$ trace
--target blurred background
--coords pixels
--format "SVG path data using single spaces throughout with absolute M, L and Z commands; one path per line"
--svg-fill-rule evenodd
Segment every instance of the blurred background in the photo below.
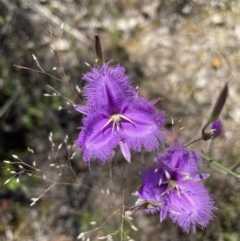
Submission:
M 205 182 L 215 201 L 218 208 L 215 219 L 203 230 L 199 229 L 196 235 L 186 234 L 168 219 L 160 224 L 158 215 L 147 215 L 140 211 L 133 215 L 133 220 L 123 219 L 124 212 L 135 203 L 136 197 L 132 195 L 141 185 L 140 171 L 145 167 L 150 166 L 155 153 L 133 154 L 132 164 L 127 164 L 118 150 L 113 160 L 102 167 L 97 161 L 91 161 L 91 171 L 82 161 L 80 151 L 73 145 L 78 136 L 82 115 L 74 110 L 71 103 L 83 103 L 81 90 L 83 86 L 82 74 L 90 69 L 89 65 L 93 66 L 96 58 L 94 48 L 94 35 L 99 34 L 106 62 L 111 60 L 124 66 L 134 86 L 139 86 L 140 95 L 150 100 L 160 96 L 165 99 L 156 106 L 166 113 L 165 127 L 176 135 L 185 143 L 198 136 L 202 125 L 206 120 L 219 93 L 225 82 L 229 82 L 229 95 L 221 117 L 224 127 L 224 136 L 209 142 L 198 143 L 194 145 L 228 168 L 238 164 L 240 152 L 240 58 L 239 54 L 240 40 L 240 1 L 236 0 L 109 0 L 10 0 L 0 0 L 0 158 L 1 162 L 0 177 L 0 240 L 7 241 L 35 240 L 44 241 L 73 241 L 83 232 L 85 239 L 96 240 L 100 237 L 108 235 L 105 240 L 167 241 L 184 240 L 217 240 L 236 241 L 240 240 L 240 186 L 236 179 L 219 171 L 205 163 L 202 171 L 212 175 Z

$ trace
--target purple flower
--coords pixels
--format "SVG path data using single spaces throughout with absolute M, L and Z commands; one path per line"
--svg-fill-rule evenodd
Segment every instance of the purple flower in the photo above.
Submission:
M 154 167 L 151 167 L 142 173 L 143 182 L 142 186 L 138 192 L 139 199 L 137 203 L 137 210 L 140 207 L 146 207 L 145 211 L 151 213 L 160 212 L 160 219 L 161 221 L 165 219 L 167 215 L 175 222 L 186 232 L 196 233 L 196 226 L 205 227 L 214 216 L 212 211 L 216 209 L 213 204 L 213 201 L 209 195 L 208 192 L 200 181 L 208 177 L 208 174 L 198 174 L 199 166 L 201 163 L 201 155 L 197 152 L 189 152 L 186 147 L 181 147 L 179 143 L 175 143 L 172 148 L 166 150 L 164 154 L 157 155 L 159 156 L 154 159 Z
M 85 92 L 86 106 L 74 105 L 75 109 L 87 116 L 83 120 L 83 126 L 76 143 L 81 149 L 83 153 L 83 160 L 88 163 L 91 158 L 97 158 L 103 163 L 114 155 L 114 148 L 119 145 L 122 152 L 126 160 L 130 161 L 131 157 L 130 150 L 141 151 L 143 147 L 150 151 L 159 149 L 159 142 L 163 142 L 164 138 L 162 129 L 163 123 L 163 113 L 156 110 L 153 105 L 144 99 L 137 96 L 137 90 L 130 85 L 129 79 L 125 74 L 125 68 L 118 66 L 112 67 L 106 64 L 99 68 L 95 68 L 90 72 L 84 75 L 84 79 L 87 80 L 87 84 L 84 88 Z
M 223 135 L 223 131 L 222 122 L 219 120 L 216 121 L 211 124 L 211 125 L 210 129 L 213 130 L 213 137 L 215 138 L 220 136 Z

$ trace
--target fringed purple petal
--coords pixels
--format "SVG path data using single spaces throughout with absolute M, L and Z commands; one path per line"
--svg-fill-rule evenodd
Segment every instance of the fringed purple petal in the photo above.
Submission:
M 109 66 L 109 62 L 100 67 L 96 67 L 91 70 L 91 72 L 84 74 L 83 79 L 88 82 L 84 88 L 85 97 L 88 105 L 96 109 L 101 108 L 108 106 L 109 93 L 110 93 L 115 103 L 120 103 L 129 99 L 133 98 L 136 94 L 136 90 L 130 85 L 130 81 L 129 77 L 125 73 L 125 68 L 119 65 L 115 66 Z
M 76 143 L 82 150 L 83 154 L 83 159 L 85 162 L 89 162 L 91 158 L 96 158 L 100 160 L 103 163 L 108 159 L 112 157 L 114 153 L 113 150 L 119 142 L 119 137 L 113 133 L 110 128 L 102 129 L 105 124 L 106 124 L 107 120 L 102 114 L 96 113 L 84 119 L 84 127 L 82 130 Z
M 142 174 L 143 182 L 141 187 L 138 193 L 139 198 L 143 199 L 144 200 L 154 200 L 160 203 L 161 201 L 162 203 L 163 199 L 161 195 L 166 189 L 167 188 L 167 184 L 164 185 L 163 183 L 166 182 L 166 179 L 164 175 L 162 170 L 159 170 L 153 167 L 151 167 L 148 169 L 143 171 Z
M 87 115 L 89 111 L 89 107 L 78 104 L 74 104 L 73 107 L 79 112 L 85 115 Z
M 143 147 L 150 151 L 157 150 L 159 147 L 159 142 L 161 143 L 165 142 L 165 140 L 162 129 L 163 122 L 164 116 L 162 112 L 159 112 L 149 103 L 146 100 L 138 98 L 130 104 L 130 102 L 128 107 L 123 113 L 124 116 L 131 120 L 131 122 L 125 121 L 123 120 L 121 123 L 121 136 L 125 139 L 128 144 L 130 148 L 136 151 L 140 151 Z
M 153 208 L 155 207 L 151 208 L 144 209 L 145 212 L 149 214 L 154 214 L 159 212 L 160 208 L 158 207 Z
M 183 175 L 181 174 L 185 173 L 189 173 L 191 175 L 196 175 L 199 169 L 200 164 L 202 163 L 202 159 L 200 154 L 198 151 L 192 152 L 189 151 L 186 147 L 182 146 L 177 142 L 178 143 L 174 143 L 172 147 L 168 149 L 165 153 L 161 154 L 160 153 L 154 161 L 157 165 L 164 168 L 175 169 L 177 168 L 180 171 L 176 175 L 180 176 L 177 179 L 182 177 Z
M 180 226 L 186 232 L 196 233 L 196 226 L 199 226 L 203 228 L 208 224 L 210 220 L 212 220 L 214 216 L 212 211 L 217 209 L 213 206 L 213 201 L 209 195 L 209 194 L 202 184 L 198 182 L 186 182 L 180 185 L 180 192 L 174 191 L 168 194 L 168 201 L 167 201 L 169 209 L 169 214 L 170 218 Z

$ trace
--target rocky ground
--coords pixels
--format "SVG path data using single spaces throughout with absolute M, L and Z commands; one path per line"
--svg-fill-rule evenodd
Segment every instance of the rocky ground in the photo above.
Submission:
M 112 234 L 108 240 L 134 240 L 138 241 L 213 240 L 235 241 L 240 239 L 239 234 L 240 229 L 239 182 L 233 177 L 226 175 L 212 166 L 204 165 L 203 171 L 211 174 L 210 178 L 205 182 L 215 201 L 218 208 L 215 220 L 211 222 L 205 230 L 198 230 L 197 235 L 184 234 L 178 227 L 169 220 L 160 223 L 158 215 L 152 216 L 139 212 L 134 215 L 132 221 L 122 218 L 125 211 L 134 204 L 136 198 L 131 194 L 139 188 L 141 184 L 139 173 L 142 167 L 150 165 L 155 154 L 144 153 L 135 155 L 131 164 L 127 164 L 118 151 L 113 160 L 103 167 L 93 160 L 90 171 L 81 159 L 81 153 L 73 144 L 80 132 L 75 129 L 81 125 L 81 116 L 71 107 L 71 102 L 82 103 L 82 74 L 90 69 L 85 63 L 93 65 L 96 57 L 94 50 L 94 37 L 96 33 L 100 36 L 106 62 L 111 60 L 124 66 L 134 85 L 139 86 L 140 94 L 150 100 L 160 96 L 164 98 L 157 106 L 166 112 L 166 128 L 175 133 L 185 143 L 199 135 L 201 127 L 208 117 L 211 108 L 225 82 L 229 81 L 229 95 L 221 117 L 225 131 L 224 137 L 214 140 L 210 147 L 208 142 L 198 143 L 194 146 L 212 154 L 210 156 L 229 168 L 239 162 L 240 146 L 239 138 L 240 128 L 240 83 L 239 79 L 240 67 L 239 53 L 240 37 L 240 2 L 236 0 L 213 0 L 209 1 L 177 0 L 138 0 L 107 1 L 81 0 L 15 0 L 11 1 L 0 0 L 0 107 L 0 160 L 18 161 L 11 156 L 16 155 L 30 166 L 21 175 L 19 183 L 14 180 L 9 181 L 6 185 L 0 184 L 0 240 L 74 241 L 81 232 L 90 231 L 84 235 L 93 240 L 105 235 Z M 9 172 L 7 168 L 17 171 L 21 170 L 20 166 L 3 163 L 0 175 L 1 184 L 15 174 Z M 30 207 L 34 202 L 40 195 L 39 201 Z

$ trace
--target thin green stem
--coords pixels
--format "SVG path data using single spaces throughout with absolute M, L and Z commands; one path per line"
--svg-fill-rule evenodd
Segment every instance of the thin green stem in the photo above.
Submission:
M 194 143 L 202 140 L 202 137 L 198 138 L 197 138 L 191 141 L 184 145 L 187 147 L 192 144 Z
M 229 174 L 235 177 L 239 180 L 240 180 L 240 175 L 239 175 L 227 168 L 211 158 L 206 155 L 202 153 L 201 154 L 202 158 L 207 161 L 211 163 L 220 169 Z
M 211 163 L 217 167 L 218 168 L 231 175 L 235 177 L 239 180 L 240 180 L 240 175 L 234 172 L 226 167 L 222 165 L 218 162 L 214 160 L 208 156 L 203 153 L 201 153 L 202 158 L 210 163 Z M 193 151 L 193 149 L 189 147 L 186 147 L 190 150 L 188 151 Z

